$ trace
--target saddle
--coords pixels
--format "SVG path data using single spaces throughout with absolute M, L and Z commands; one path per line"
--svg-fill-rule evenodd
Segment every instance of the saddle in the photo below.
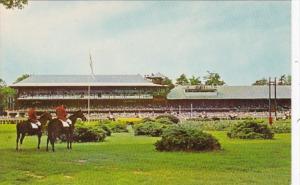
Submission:
M 63 127 L 70 127 L 72 125 L 72 121 L 69 119 L 68 119 L 65 121 L 64 121 L 60 119 L 59 119 L 61 122 Z
M 38 129 L 41 125 L 42 124 L 38 121 L 36 122 L 32 122 L 30 123 L 33 130 L 34 129 Z

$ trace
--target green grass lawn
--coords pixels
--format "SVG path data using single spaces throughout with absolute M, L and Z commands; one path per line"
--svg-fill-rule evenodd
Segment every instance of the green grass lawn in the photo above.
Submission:
M 57 144 L 55 153 L 45 151 L 45 146 L 46 136 L 42 137 L 42 149 L 39 151 L 36 150 L 37 137 L 26 137 L 24 143 L 22 152 L 15 152 L 15 125 L 0 125 L 0 184 L 71 184 L 132 185 L 136 184 L 141 185 L 151 185 L 155 184 L 160 185 L 176 184 L 181 185 L 203 185 L 218 184 L 223 185 L 227 184 L 232 185 L 255 184 L 286 185 L 290 184 L 290 134 L 276 134 L 274 140 L 236 140 L 228 139 L 225 132 L 211 132 L 221 143 L 223 150 L 216 152 L 193 153 L 175 152 L 159 152 L 155 151 L 153 143 L 159 138 L 135 136 L 131 133 L 119 134 L 114 134 L 101 143 L 75 143 L 72 151 L 68 151 L 65 143 Z

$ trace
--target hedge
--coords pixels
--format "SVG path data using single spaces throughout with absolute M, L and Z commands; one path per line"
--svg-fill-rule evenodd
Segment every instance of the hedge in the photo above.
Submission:
M 161 140 L 158 140 L 155 144 L 156 150 L 161 151 L 208 151 L 217 150 L 221 149 L 221 146 L 217 139 L 215 138 L 210 134 L 204 132 L 194 127 L 189 127 L 181 125 L 174 125 L 176 126 L 171 126 L 165 129 L 162 136 Z
M 147 122 L 138 124 L 134 126 L 134 134 L 137 135 L 144 135 L 156 137 L 157 136 L 161 136 L 163 132 L 163 130 L 166 126 L 158 122 L 148 121 Z
M 98 127 L 94 126 L 90 126 L 82 124 L 77 124 L 74 131 L 73 140 L 76 142 L 99 142 L 104 141 L 104 140 L 106 136 L 106 132 L 102 129 Z
M 260 123 L 253 121 L 243 121 L 245 122 L 240 122 L 231 127 L 231 129 L 227 132 L 227 136 L 230 138 L 251 139 L 272 139 L 274 136 L 274 134 L 270 128 L 265 124 Z
M 161 115 L 156 117 L 156 120 L 163 119 L 170 119 L 168 120 L 176 124 L 180 122 L 179 118 L 176 117 L 176 116 L 169 114 L 164 114 L 166 115 Z

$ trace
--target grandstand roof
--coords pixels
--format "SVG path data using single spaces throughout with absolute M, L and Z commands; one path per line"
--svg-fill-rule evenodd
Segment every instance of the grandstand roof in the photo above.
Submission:
M 89 86 L 87 85 L 94 86 L 159 86 L 161 85 L 154 84 L 151 82 L 145 79 L 140 75 L 136 75 L 95 75 L 93 79 L 90 75 L 32 75 L 25 79 L 15 84 L 11 85 L 11 87 L 15 87 L 44 86 Z
M 170 93 L 167 95 L 167 99 L 173 100 L 188 99 L 268 99 L 269 93 L 269 87 L 267 86 L 222 86 L 216 87 L 216 91 L 214 92 L 186 92 L 186 89 L 188 89 L 188 86 L 176 86 L 176 87 L 172 89 Z M 277 86 L 277 98 L 280 99 L 291 99 L 291 87 L 289 86 Z M 272 91 L 271 95 L 273 99 L 274 97 L 274 89 L 272 85 Z

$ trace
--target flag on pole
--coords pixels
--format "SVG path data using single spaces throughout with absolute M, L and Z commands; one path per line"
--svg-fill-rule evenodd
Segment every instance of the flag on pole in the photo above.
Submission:
M 90 57 L 90 66 L 92 78 L 95 79 L 94 69 L 93 66 L 93 62 L 92 58 L 91 53 L 89 53 Z

